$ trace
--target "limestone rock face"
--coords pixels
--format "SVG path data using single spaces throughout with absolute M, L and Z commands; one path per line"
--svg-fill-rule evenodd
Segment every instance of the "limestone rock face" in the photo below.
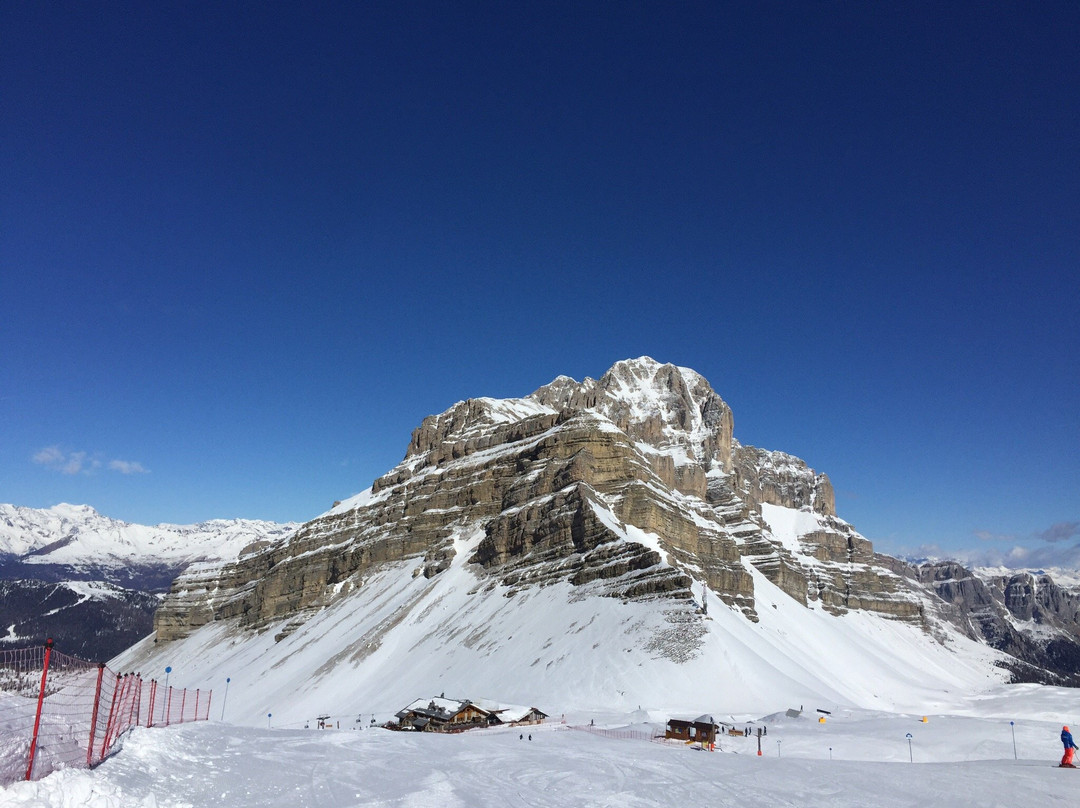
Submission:
M 808 508 L 817 513 L 827 516 L 835 516 L 835 498 L 831 483 L 825 474 L 816 474 L 800 459 L 782 452 L 765 450 L 737 445 L 735 449 L 733 462 L 736 487 L 750 503 L 756 506 L 766 503 L 796 509 Z
M 864 607 L 907 619 L 918 619 L 918 611 L 898 605 L 893 578 L 874 569 L 870 544 L 835 517 L 831 485 L 794 456 L 743 446 L 734 440 L 732 411 L 697 372 L 645 358 L 617 363 L 598 380 L 560 377 L 521 400 L 470 399 L 426 419 L 413 433 L 403 462 L 375 482 L 361 503 L 343 505 L 303 526 L 288 543 L 252 549 L 233 564 L 196 568 L 176 581 L 155 622 L 158 638 L 167 641 L 211 620 L 234 618 L 254 630 L 275 623 L 298 624 L 303 614 L 362 584 L 365 571 L 392 562 L 415 561 L 415 574 L 437 576 L 467 544 L 470 563 L 494 585 L 520 588 L 564 580 L 600 595 L 692 603 L 697 580 L 722 601 L 756 620 L 753 567 L 802 603 L 819 599 L 832 611 Z M 760 514 L 763 502 L 808 511 L 834 520 L 801 539 L 807 555 L 794 555 L 775 539 Z
M 301 527 L 288 541 L 252 547 L 234 563 L 198 566 L 175 582 L 154 622 L 159 640 L 170 640 L 213 620 L 233 620 L 248 630 L 272 629 L 279 639 L 303 624 L 306 616 L 363 586 L 370 572 L 393 563 L 431 579 L 456 564 L 469 565 L 481 589 L 510 595 L 524 588 L 566 583 L 585 596 L 656 602 L 658 610 L 680 625 L 700 618 L 701 598 L 716 599 L 754 621 L 763 606 L 753 580 L 758 572 L 801 604 L 837 614 L 856 608 L 923 625 L 949 592 L 925 585 L 916 573 L 876 554 L 870 542 L 837 516 L 830 480 L 791 455 L 745 446 L 734 439 L 732 411 L 698 373 L 644 357 L 618 363 L 598 379 L 558 378 L 521 399 L 468 399 L 424 420 L 413 433 L 403 460 L 364 492 Z M 1056 613 L 1076 606 L 1063 598 L 1040 600 L 1016 584 L 1013 600 Z
M 1050 576 L 1027 573 L 981 576 L 955 562 L 936 562 L 908 568 L 919 580 L 932 586 L 944 605 L 938 604 L 938 610 L 942 617 L 965 631 L 968 635 L 1012 656 L 1016 661 L 1010 667 L 1016 680 L 1075 686 L 1080 685 L 1080 595 L 1056 584 Z

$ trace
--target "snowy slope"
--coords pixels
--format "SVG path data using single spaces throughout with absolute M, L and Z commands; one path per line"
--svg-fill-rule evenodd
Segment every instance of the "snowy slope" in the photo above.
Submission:
M 298 726 L 320 712 L 342 715 L 376 713 L 383 721 L 415 698 L 439 695 L 533 705 L 552 715 L 573 711 L 646 709 L 697 714 L 761 715 L 802 703 L 925 712 L 954 702 L 951 694 L 981 691 L 999 683 L 1004 675 L 991 665 L 998 653 L 955 634 L 939 645 L 916 626 L 863 612 L 836 616 L 798 604 L 754 570 L 758 624 L 710 595 L 707 617 L 673 623 L 652 604 L 589 596 L 565 583 L 515 591 L 478 577 L 466 560 L 483 534 L 459 535 L 452 567 L 432 579 L 413 574 L 417 561 L 387 567 L 368 577 L 354 593 L 298 620 L 294 631 L 241 632 L 228 622 L 211 623 L 184 639 L 156 646 L 150 638 L 114 660 L 113 667 L 154 672 L 172 666 L 172 680 L 182 686 L 221 689 L 229 676 L 229 720 L 257 726 L 272 712 L 280 723 Z M 671 649 L 686 649 L 686 660 L 677 662 Z

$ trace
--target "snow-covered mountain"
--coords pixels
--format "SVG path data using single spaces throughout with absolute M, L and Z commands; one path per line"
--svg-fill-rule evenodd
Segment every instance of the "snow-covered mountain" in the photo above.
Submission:
M 173 579 L 193 561 L 224 561 L 236 558 L 245 548 L 260 548 L 287 538 L 299 525 L 250 520 L 214 520 L 194 525 L 143 526 L 108 518 L 86 505 L 61 504 L 44 510 L 0 503 L 0 646 L 22 646 L 38 643 L 51 635 L 65 652 L 105 660 L 142 637 L 151 629 L 153 613 Z
M 403 461 L 366 490 L 304 526 L 288 539 L 230 562 L 193 564 L 177 581 L 155 618 L 155 635 L 118 659 L 117 664 L 137 669 L 182 668 L 192 685 L 232 677 L 236 716 L 253 723 L 271 711 L 285 720 L 325 711 L 395 711 L 417 697 L 439 694 L 539 706 L 546 710 L 658 707 L 691 713 L 707 705 L 718 712 L 765 714 L 792 704 L 820 702 L 915 711 L 1011 678 L 1059 680 L 1046 655 L 1027 661 L 992 647 L 994 624 L 948 600 L 967 588 L 938 585 L 956 570 L 931 574 L 873 551 L 872 544 L 836 515 L 830 480 L 791 455 L 748 447 L 734 438 L 732 411 L 698 373 L 644 358 L 619 362 L 598 380 L 561 377 L 522 399 L 470 399 L 425 420 L 414 432 Z
M 156 563 L 172 565 L 189 563 L 194 560 L 223 560 L 235 558 L 246 546 L 282 540 L 300 525 L 241 519 L 213 520 L 193 525 L 160 524 L 155 526 L 132 524 L 104 516 L 87 505 L 60 504 L 45 510 L 0 504 L 0 553 L 16 556 L 27 564 L 59 564 L 75 567 L 115 567 Z

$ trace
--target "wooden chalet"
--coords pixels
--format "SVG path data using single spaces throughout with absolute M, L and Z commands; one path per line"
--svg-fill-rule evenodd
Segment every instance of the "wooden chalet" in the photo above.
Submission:
M 397 713 L 396 718 L 401 729 L 435 732 L 453 732 L 478 727 L 485 727 L 498 722 L 491 711 L 482 708 L 468 700 L 461 701 L 440 697 L 432 699 L 418 699 Z
M 691 720 L 670 719 L 667 723 L 664 738 L 686 742 L 700 742 L 704 746 L 715 744 L 720 725 L 715 721 L 711 715 L 703 715 Z
M 494 723 L 513 726 L 533 725 L 542 723 L 549 716 L 535 707 L 506 706 L 494 708 L 490 711 L 495 719 Z

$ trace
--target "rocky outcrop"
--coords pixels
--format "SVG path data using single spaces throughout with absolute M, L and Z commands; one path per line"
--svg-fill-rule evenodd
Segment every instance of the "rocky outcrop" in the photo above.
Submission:
M 990 579 L 990 585 L 1001 591 L 1001 597 L 1005 607 L 1014 618 L 1023 621 L 1030 621 L 1039 625 L 1074 629 L 1080 622 L 1080 594 L 1065 589 L 1057 585 L 1049 575 L 1037 575 L 1027 572 L 1005 576 L 997 576 Z
M 946 561 L 907 567 L 910 574 L 933 589 L 941 602 L 935 605 L 939 617 L 961 628 L 967 635 L 1015 658 L 1016 664 L 1011 666 L 1015 680 L 1080 686 L 1080 595 L 1060 587 L 1047 575 L 1037 576 L 1027 573 L 1004 576 L 981 576 L 956 562 Z
M 734 481 L 737 490 L 756 508 L 765 503 L 796 509 L 809 509 L 816 513 L 828 516 L 835 516 L 835 497 L 831 483 L 826 474 L 816 474 L 800 459 L 782 452 L 765 450 L 737 444 L 733 456 Z

